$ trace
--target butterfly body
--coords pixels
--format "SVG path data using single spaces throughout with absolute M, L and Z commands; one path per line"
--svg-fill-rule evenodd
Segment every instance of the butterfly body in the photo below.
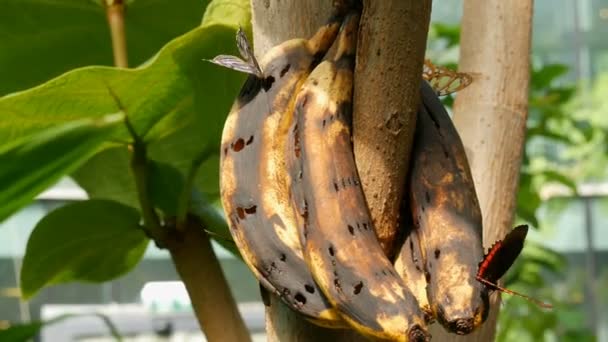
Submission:
M 533 298 L 502 287 L 497 284 L 498 280 L 504 275 L 513 264 L 522 251 L 528 230 L 528 225 L 521 225 L 516 227 L 506 235 L 503 240 L 499 240 L 493 244 L 480 263 L 476 277 L 477 280 L 486 286 L 491 290 L 496 290 L 521 297 L 533 302 L 542 307 L 547 308 L 552 308 L 551 304 L 544 303 Z

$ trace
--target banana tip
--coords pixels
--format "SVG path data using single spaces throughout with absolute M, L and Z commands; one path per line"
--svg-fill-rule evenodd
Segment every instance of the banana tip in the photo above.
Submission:
M 426 342 L 430 341 L 430 335 L 424 328 L 419 325 L 414 325 L 414 326 L 410 328 L 407 335 L 408 335 L 408 342 Z
M 459 318 L 461 319 L 456 319 L 450 322 L 448 322 L 449 330 L 455 332 L 455 333 L 460 335 L 464 335 L 468 334 L 473 331 L 475 327 L 474 320 L 473 318 Z

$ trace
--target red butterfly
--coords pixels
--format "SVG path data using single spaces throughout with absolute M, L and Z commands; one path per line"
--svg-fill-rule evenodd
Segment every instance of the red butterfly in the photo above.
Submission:
M 528 231 L 528 225 L 521 225 L 516 227 L 510 232 L 506 236 L 503 240 L 498 240 L 489 250 L 480 263 L 476 279 L 487 286 L 491 290 L 498 290 L 505 293 L 522 297 L 544 308 L 553 308 L 551 304 L 544 303 L 528 296 L 519 293 L 502 287 L 497 285 L 497 281 L 502 277 L 511 266 L 519 255 L 523 247 L 524 241 Z

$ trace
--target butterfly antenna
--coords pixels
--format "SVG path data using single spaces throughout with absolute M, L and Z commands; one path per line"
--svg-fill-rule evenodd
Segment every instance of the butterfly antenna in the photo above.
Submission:
M 509 289 L 502 287 L 483 278 L 477 276 L 477 280 L 486 285 L 490 287 L 498 290 L 505 293 L 523 298 L 543 308 L 550 309 L 554 308 L 552 304 L 546 303 L 531 297 Z

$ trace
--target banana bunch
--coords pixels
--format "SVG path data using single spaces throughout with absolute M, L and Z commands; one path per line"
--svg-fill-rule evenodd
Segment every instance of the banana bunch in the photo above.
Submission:
M 478 263 L 483 260 L 481 213 L 464 149 L 452 122 L 437 96 L 467 86 L 471 80 L 461 76 L 462 82 L 431 82 L 435 89 L 423 80 L 407 193 L 409 197 L 404 207 L 403 224 L 406 238 L 394 262 L 385 255 L 377 239 L 354 159 L 351 132 L 353 79 L 360 8 L 348 0 L 336 1 L 330 20 L 309 39 L 293 39 L 274 47 L 258 63 L 242 30 L 237 33 L 237 45 L 243 59 L 222 55 L 212 59 L 214 63 L 250 74 L 227 117 L 221 141 L 220 179 L 221 199 L 233 238 L 244 260 L 265 289 L 277 295 L 291 308 L 315 324 L 333 328 L 351 327 L 369 338 L 396 341 L 429 341 L 426 325 L 435 319 L 451 332 L 466 335 L 482 324 L 488 313 L 488 288 L 478 280 Z M 429 81 L 436 75 L 446 76 L 428 62 L 423 75 Z
M 397 269 L 404 278 L 415 280 L 409 283 L 428 318 L 438 320 L 448 331 L 460 334 L 468 334 L 484 322 L 489 310 L 488 292 L 485 286 L 476 279 L 479 262 L 485 258 L 482 243 L 482 219 L 479 205 L 463 144 L 447 112 L 428 83 L 423 82 L 421 90 L 422 102 L 418 114 L 408 182 L 409 204 L 413 222 L 406 240 L 399 253 L 396 262 Z

